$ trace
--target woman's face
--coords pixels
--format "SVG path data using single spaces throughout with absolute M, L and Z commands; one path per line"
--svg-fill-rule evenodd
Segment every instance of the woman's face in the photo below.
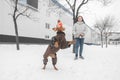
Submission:
M 82 22 L 82 17 L 80 17 L 82 16 L 78 17 L 78 22 Z

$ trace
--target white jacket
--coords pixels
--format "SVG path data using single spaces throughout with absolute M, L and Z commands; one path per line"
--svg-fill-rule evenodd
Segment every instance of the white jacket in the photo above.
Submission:
M 85 23 L 81 22 L 76 22 L 73 27 L 72 34 L 73 32 L 74 38 L 84 38 L 85 35 L 87 31 L 87 25 Z

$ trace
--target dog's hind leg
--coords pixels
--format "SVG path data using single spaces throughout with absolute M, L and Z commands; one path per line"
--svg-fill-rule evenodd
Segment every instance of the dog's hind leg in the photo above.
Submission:
M 58 70 L 58 68 L 54 65 L 52 66 L 55 68 L 53 69 Z
M 44 67 L 41 69 L 45 70 L 46 66 L 45 64 Z
M 57 70 L 59 69 L 55 66 L 57 62 L 57 56 L 55 54 L 55 58 L 52 58 L 52 63 L 55 70 Z
M 45 58 L 43 60 L 44 67 L 41 69 L 45 69 L 47 64 L 48 60 L 49 59 Z
M 55 70 L 58 70 L 58 68 L 54 65 L 53 65 Z

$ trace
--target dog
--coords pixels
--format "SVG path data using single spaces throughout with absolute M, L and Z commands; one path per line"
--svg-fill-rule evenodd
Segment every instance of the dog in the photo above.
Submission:
M 59 33 L 55 36 L 52 38 L 51 44 L 49 44 L 43 56 L 43 63 L 44 65 L 42 69 L 44 69 L 45 71 L 48 60 L 48 57 L 51 57 L 52 59 L 52 63 L 55 70 L 57 70 L 59 69 L 55 66 L 57 62 L 57 54 L 56 53 L 61 49 L 65 49 L 70 47 L 72 45 L 70 44 L 75 44 L 75 43 L 74 39 L 73 41 L 66 41 L 65 39 L 65 35 L 62 31 L 61 33 Z M 52 44 L 54 45 L 51 45 Z

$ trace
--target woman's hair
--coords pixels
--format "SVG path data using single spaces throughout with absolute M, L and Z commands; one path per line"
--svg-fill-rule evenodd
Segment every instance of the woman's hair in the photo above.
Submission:
M 82 22 L 85 23 L 85 22 L 82 16 L 78 16 L 77 19 L 78 22 L 78 18 L 81 17 L 82 18 Z

